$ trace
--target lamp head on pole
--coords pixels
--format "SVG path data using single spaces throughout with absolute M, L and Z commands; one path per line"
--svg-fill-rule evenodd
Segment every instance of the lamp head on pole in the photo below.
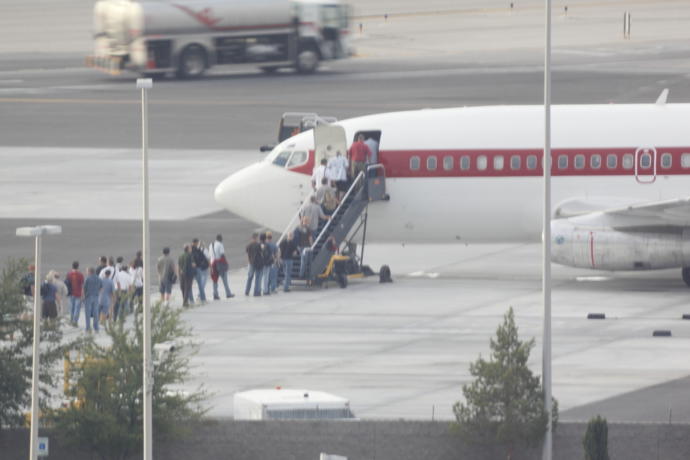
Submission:
M 57 225 L 41 225 L 43 226 L 27 227 L 21 227 L 16 229 L 16 236 L 31 237 L 35 237 L 45 235 L 57 235 L 62 233 L 62 227 Z
M 153 85 L 153 80 L 150 78 L 138 78 L 136 81 L 136 88 L 139 89 L 151 89 Z

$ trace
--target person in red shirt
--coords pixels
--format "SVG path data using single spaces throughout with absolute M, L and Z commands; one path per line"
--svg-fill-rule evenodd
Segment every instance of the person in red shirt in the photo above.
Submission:
M 363 134 L 359 134 L 355 142 L 351 146 L 349 152 L 352 179 L 354 180 L 360 172 L 366 171 L 366 164 L 370 161 L 372 153 L 370 149 L 364 141 L 365 139 Z
M 81 308 L 83 294 L 84 276 L 79 270 L 79 261 L 74 261 L 72 265 L 72 271 L 69 272 L 65 278 L 65 283 L 68 288 L 68 294 L 71 302 L 70 319 L 72 325 L 77 327 Z

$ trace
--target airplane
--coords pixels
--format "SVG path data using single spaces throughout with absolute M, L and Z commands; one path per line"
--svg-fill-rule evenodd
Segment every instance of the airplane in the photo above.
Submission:
M 378 161 L 385 173 L 385 188 L 390 199 L 369 204 L 367 241 L 409 243 L 454 243 L 536 242 L 541 240 L 543 189 L 542 174 L 544 107 L 523 105 L 427 109 L 367 115 L 337 122 L 332 127 L 341 131 L 324 136 L 331 149 L 318 140 L 319 127 L 296 135 L 278 144 L 264 159 L 229 176 L 215 188 L 215 199 L 220 205 L 239 216 L 276 231 L 282 231 L 311 191 L 310 179 L 315 163 L 339 149 L 344 152 L 360 132 L 379 141 Z M 654 104 L 556 105 L 552 107 L 552 262 L 568 266 L 612 271 L 680 268 L 683 281 L 690 287 L 690 132 L 686 123 L 690 118 L 690 104 L 666 104 L 667 89 Z

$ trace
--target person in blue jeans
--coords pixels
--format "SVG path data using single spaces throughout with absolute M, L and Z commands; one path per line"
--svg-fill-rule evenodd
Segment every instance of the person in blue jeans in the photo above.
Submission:
M 72 271 L 69 272 L 65 278 L 65 283 L 68 287 L 70 303 L 71 307 L 70 312 L 70 321 L 73 326 L 77 327 L 82 305 L 84 276 L 79 270 L 79 262 L 75 260 L 72 264 Z
M 245 249 L 248 257 L 248 275 L 245 290 L 245 295 L 249 295 L 251 289 L 252 281 L 254 281 L 254 296 L 261 296 L 261 281 L 263 268 L 262 251 L 262 246 L 258 239 L 259 235 L 256 232 L 252 234 L 252 239 Z
M 93 328 L 97 333 L 99 330 L 99 294 L 102 287 L 102 282 L 93 267 L 90 267 L 87 272 L 87 277 L 84 283 L 83 290 L 85 310 L 85 323 L 87 332 L 91 332 L 91 322 L 93 319 Z
M 115 287 L 111 278 L 111 267 L 104 269 L 105 277 L 101 279 L 102 285 L 99 297 L 99 312 L 101 316 L 101 322 L 105 322 L 105 319 L 110 318 L 110 308 L 112 304 L 115 288 Z
M 214 300 L 219 300 L 218 281 L 222 281 L 225 289 L 226 297 L 229 299 L 234 297 L 230 289 L 228 279 L 228 271 L 229 265 L 226 258 L 222 235 L 218 234 L 215 241 L 210 245 L 209 250 L 212 265 L 216 273 L 215 278 L 212 272 L 213 292 Z

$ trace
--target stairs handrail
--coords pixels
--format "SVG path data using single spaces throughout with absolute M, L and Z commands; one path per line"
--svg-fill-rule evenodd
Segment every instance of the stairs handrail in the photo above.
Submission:
M 289 222 L 276 243 L 278 247 L 282 241 L 293 228 L 296 227 L 296 222 L 298 222 L 301 214 L 305 206 L 305 204 L 309 202 L 314 193 L 313 189 L 307 196 L 300 206 L 295 214 Z
M 364 172 L 360 172 L 353 182 L 349 189 L 341 200 L 338 206 L 335 210 L 331 215 L 331 217 L 328 221 L 312 244 L 311 249 L 312 253 L 314 251 L 318 242 L 325 233 L 331 224 L 333 217 L 337 215 L 341 208 L 347 200 L 350 195 L 355 189 L 357 184 L 364 178 L 365 174 Z

